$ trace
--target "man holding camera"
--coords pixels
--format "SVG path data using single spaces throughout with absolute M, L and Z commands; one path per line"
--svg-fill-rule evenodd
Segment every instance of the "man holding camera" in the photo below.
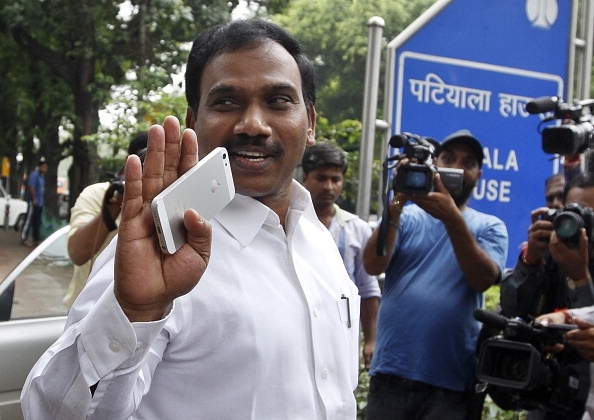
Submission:
M 594 178 L 586 175 L 578 175 L 567 184 L 564 194 L 565 208 L 551 211 L 548 207 L 538 208 L 531 213 L 532 222 L 528 231 L 528 240 L 521 253 L 513 271 L 502 280 L 500 303 L 503 315 L 510 317 L 532 318 L 546 313 L 569 308 L 578 308 L 594 304 L 594 288 L 591 275 L 594 269 L 592 257 L 592 223 L 594 216 L 590 208 L 594 206 Z M 578 362 L 575 367 L 580 383 L 580 391 L 576 399 L 575 407 L 571 412 L 559 414 L 548 410 L 529 413 L 531 418 L 562 419 L 578 419 L 582 416 L 588 383 L 588 363 Z
M 385 286 L 379 312 L 376 345 L 370 372 L 372 376 L 368 401 L 367 419 L 422 419 L 431 418 L 466 419 L 475 372 L 475 352 L 479 329 L 472 315 L 474 310 L 482 306 L 482 293 L 501 278 L 507 255 L 508 239 L 505 224 L 498 218 L 471 209 L 467 204 L 482 173 L 483 148 L 468 130 L 462 130 L 447 137 L 438 148 L 436 162 L 438 167 L 463 169 L 463 184 L 460 190 L 450 193 L 443 184 L 439 173 L 435 174 L 433 191 L 425 194 L 404 194 L 397 191 L 389 209 L 389 226 L 385 239 L 386 255 L 376 252 L 381 229 L 375 229 L 364 250 L 364 265 L 369 274 L 379 274 L 385 271 Z M 410 162 L 404 158 L 398 165 L 398 170 Z M 409 199 L 413 204 L 404 206 Z
M 74 264 L 74 272 L 63 301 L 66 307 L 70 308 L 77 297 L 84 287 L 92 267 L 93 260 L 109 243 L 117 234 L 123 194 L 123 174 L 121 171 L 112 182 L 101 182 L 89 185 L 80 194 L 71 210 L 70 225 L 70 230 L 68 234 L 68 253 Z M 135 154 L 140 156 L 146 151 L 148 136 L 148 132 L 144 131 L 134 136 L 130 142 L 127 151 L 129 155 Z

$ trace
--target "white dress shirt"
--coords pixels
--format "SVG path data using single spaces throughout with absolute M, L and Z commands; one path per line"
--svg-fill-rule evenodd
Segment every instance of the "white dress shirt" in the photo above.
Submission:
M 361 299 L 376 298 L 381 298 L 381 291 L 377 277 L 369 275 L 365 270 L 362 257 L 364 248 L 368 239 L 372 234 L 372 229 L 370 225 L 356 215 L 344 210 L 334 203 L 335 214 L 328 228 L 338 248 L 350 278 L 358 288 Z
M 72 308 L 66 332 L 40 359 L 28 377 L 22 395 L 23 411 L 26 419 L 217 419 L 356 419 L 356 404 L 353 392 L 358 378 L 359 298 L 357 289 L 350 280 L 330 234 L 318 220 L 306 190 L 293 181 L 291 207 L 287 216 L 286 233 L 275 213 L 254 199 L 239 195 L 211 221 L 213 228 L 212 252 L 208 267 L 199 283 L 191 292 L 175 300 L 172 310 L 162 321 L 131 324 L 121 310 L 114 296 L 112 283 L 115 240 L 96 260 L 90 280 Z M 92 398 L 88 387 L 99 382 Z

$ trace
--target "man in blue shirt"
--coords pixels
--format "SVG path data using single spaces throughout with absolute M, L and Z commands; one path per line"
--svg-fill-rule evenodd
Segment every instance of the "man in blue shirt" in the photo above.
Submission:
M 38 163 L 37 168 L 30 173 L 27 180 L 27 186 L 25 192 L 25 197 L 28 203 L 28 209 L 27 216 L 21 234 L 21 243 L 26 246 L 36 246 L 40 240 L 40 234 L 42 215 L 44 203 L 44 194 L 45 180 L 44 176 L 47 171 L 47 162 L 42 157 Z M 28 241 L 29 230 L 31 232 L 33 242 Z
M 388 229 L 385 239 L 386 255 L 379 255 L 376 251 L 380 229 L 376 229 L 367 243 L 363 255 L 366 270 L 371 274 L 385 273 L 385 284 L 379 312 L 376 344 L 370 372 L 372 376 L 368 401 L 367 419 L 465 419 L 475 372 L 475 357 L 479 326 L 473 318 L 473 310 L 482 306 L 483 292 L 500 279 L 507 258 L 508 238 L 506 227 L 500 219 L 469 208 L 468 203 L 473 190 L 482 174 L 483 148 L 468 130 L 462 130 L 447 137 L 438 149 L 436 163 L 438 167 L 463 169 L 463 186 L 459 191 L 449 192 L 437 173 L 434 178 L 434 190 L 426 194 L 404 194 L 398 191 L 390 205 Z M 398 168 L 408 163 L 408 159 L 402 159 Z M 404 206 L 409 199 L 413 204 Z

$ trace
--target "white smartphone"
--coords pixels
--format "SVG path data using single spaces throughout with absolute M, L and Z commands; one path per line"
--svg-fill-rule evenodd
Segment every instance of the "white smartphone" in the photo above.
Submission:
M 193 208 L 204 218 L 209 220 L 228 204 L 234 198 L 235 190 L 230 165 L 228 153 L 224 147 L 217 147 L 190 169 L 165 189 L 152 200 L 151 207 L 162 251 L 169 254 L 175 253 L 186 241 L 186 231 L 183 221 L 184 212 L 188 209 Z

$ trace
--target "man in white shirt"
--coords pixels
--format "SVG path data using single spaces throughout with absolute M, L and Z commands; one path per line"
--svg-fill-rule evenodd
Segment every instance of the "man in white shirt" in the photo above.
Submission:
M 302 184 L 310 193 L 315 211 L 319 219 L 330 232 L 338 248 L 350 278 L 358 288 L 361 299 L 361 326 L 364 338 L 363 355 L 365 367 L 369 369 L 375 344 L 377 317 L 381 292 L 377 277 L 369 275 L 365 270 L 362 257 L 365 245 L 372 233 L 372 229 L 369 224 L 357 216 L 339 207 L 336 203 L 342 193 L 344 177 L 348 167 L 346 153 L 330 143 L 319 143 L 306 148 L 301 164 L 303 172 L 302 179 Z
M 155 419 L 355 419 L 357 410 L 353 392 L 357 384 L 358 330 L 359 298 L 330 235 L 317 218 L 307 192 L 293 178 L 293 171 L 300 161 L 306 145 L 313 145 L 316 115 L 313 70 L 296 41 L 280 27 L 261 20 L 241 20 L 205 30 L 194 42 L 186 70 L 187 126 L 179 143 L 179 122 L 172 116 L 150 130 L 143 172 L 138 157 L 129 157 L 126 166 L 126 184 L 118 236 L 96 260 L 89 281 L 70 311 L 66 332 L 42 357 L 28 377 L 21 398 L 26 419 L 117 419 L 132 418 Z M 173 255 L 161 254 L 150 210 L 151 199 L 218 145 L 228 148 L 237 194 L 231 203 L 209 222 L 191 209 L 184 216 L 188 242 Z

